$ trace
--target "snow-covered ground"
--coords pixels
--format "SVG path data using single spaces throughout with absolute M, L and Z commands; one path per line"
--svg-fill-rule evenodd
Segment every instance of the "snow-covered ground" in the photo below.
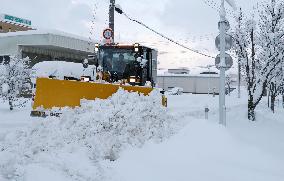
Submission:
M 30 107 L 28 107 L 10 112 L 5 104 L 0 103 L 0 148 L 6 148 L 0 151 L 0 168 L 2 176 L 1 181 L 10 180 L 39 181 L 52 180 L 57 181 L 71 180 L 142 181 L 169 181 L 176 180 L 181 181 L 185 180 L 204 181 L 226 181 L 230 180 L 237 181 L 282 181 L 284 177 L 284 109 L 277 105 L 277 109 L 275 115 L 268 110 L 265 99 L 257 109 L 257 122 L 249 122 L 246 118 L 246 96 L 239 99 L 233 94 L 227 97 L 227 127 L 218 124 L 218 96 L 184 94 L 175 96 L 168 96 L 169 107 L 166 109 L 155 106 L 153 100 L 135 97 L 135 95 L 127 96 L 121 93 L 112 99 L 91 104 L 86 104 L 84 108 L 76 110 L 76 114 L 68 111 L 63 118 L 50 118 L 42 119 L 29 117 Z M 124 133 L 112 132 L 106 136 L 102 134 L 102 130 L 97 123 L 103 119 L 105 127 L 111 121 Z M 209 120 L 204 119 L 204 107 L 209 106 Z M 110 149 L 106 148 L 115 148 L 114 152 L 119 155 L 104 154 Z M 163 129 L 158 129 L 156 120 L 161 124 Z M 100 138 L 91 134 L 95 132 L 101 134 Z M 115 161 L 108 161 L 111 156 L 115 156 Z M 126 101 L 131 101 L 133 109 Z M 130 126 L 122 126 L 130 122 Z M 14 133 L 15 130 L 23 130 L 19 132 Z M 88 133 L 85 136 L 79 133 Z M 140 123 L 145 119 L 145 123 Z M 99 111 L 100 106 L 103 110 Z
M 148 144 L 141 149 L 130 149 L 124 152 L 121 157 L 114 165 L 114 169 L 121 180 L 127 181 L 134 180 L 138 181 L 149 180 L 157 180 L 170 181 L 175 180 L 184 181 L 188 180 L 203 181 L 211 180 L 216 181 L 226 181 L 230 180 L 239 181 L 268 181 L 266 180 L 281 181 L 284 177 L 284 157 L 283 153 L 284 149 L 284 139 L 283 135 L 284 121 L 284 111 L 279 109 L 277 115 L 273 115 L 270 111 L 263 109 L 266 105 L 262 105 L 262 108 L 258 109 L 258 121 L 253 123 L 246 120 L 246 105 L 241 103 L 237 98 L 229 98 L 228 104 L 229 106 L 227 127 L 225 128 L 217 124 L 217 110 L 212 110 L 208 121 L 203 119 L 204 114 L 199 109 L 204 103 L 205 97 L 201 95 L 182 95 L 184 96 L 170 97 L 169 102 L 173 102 L 176 104 L 170 109 L 178 109 L 186 115 L 184 118 L 188 123 L 181 131 L 170 139 L 158 145 L 151 143 Z M 217 103 L 218 96 L 215 100 L 211 99 L 210 106 Z M 118 180 L 116 176 L 114 180 Z

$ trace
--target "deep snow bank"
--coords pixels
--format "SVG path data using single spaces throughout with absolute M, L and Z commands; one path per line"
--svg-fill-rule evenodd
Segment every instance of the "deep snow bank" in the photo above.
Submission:
M 217 119 L 204 120 L 200 119 L 192 119 L 190 123 L 177 134 L 160 144 L 147 143 L 142 149 L 131 148 L 123 152 L 117 162 L 113 162 L 113 170 L 115 170 L 112 180 L 134 181 L 158 181 L 156 180 L 169 181 L 177 180 L 180 181 L 186 181 L 190 180 L 197 181 L 263 181 L 271 180 L 276 181 L 282 181 L 284 177 L 283 156 L 283 130 L 283 125 L 278 122 L 282 119 L 269 118 L 272 114 L 265 111 L 259 112 L 259 116 L 263 116 L 256 122 L 248 122 L 246 118 L 246 106 L 239 106 L 228 113 L 228 121 L 227 128 L 219 125 Z M 282 151 L 282 153 L 276 153 Z
M 159 142 L 171 135 L 174 131 L 173 127 L 175 119 L 167 113 L 167 109 L 161 106 L 161 100 L 159 92 L 153 92 L 148 96 L 143 96 L 136 93 L 127 93 L 123 90 L 120 90 L 107 100 L 86 101 L 82 101 L 82 106 L 75 109 L 64 109 L 61 118 L 49 118 L 40 120 L 28 129 L 14 133 L 8 134 L 0 148 L 0 171 L 4 178 L 19 180 L 30 180 L 34 175 L 33 170 L 43 171 L 46 179 L 50 175 L 53 181 L 55 180 L 53 172 L 60 173 L 57 179 L 62 181 L 62 177 L 67 177 L 67 180 L 104 180 L 106 176 L 105 169 L 98 163 L 103 160 L 115 160 L 119 157 L 119 153 L 126 147 L 131 146 L 141 147 L 148 140 Z

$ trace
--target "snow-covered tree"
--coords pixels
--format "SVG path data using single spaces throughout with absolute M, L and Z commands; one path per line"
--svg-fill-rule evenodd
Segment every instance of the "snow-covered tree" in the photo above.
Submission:
M 0 66 L 1 71 L 0 72 L 0 83 L 1 87 L 0 92 L 0 96 L 4 101 L 8 101 L 9 102 L 10 110 L 13 110 L 14 107 L 21 106 L 21 105 L 18 101 L 20 97 L 20 94 L 23 90 L 28 88 L 29 84 L 29 80 L 31 72 L 31 70 L 29 67 L 29 57 L 22 59 L 15 56 L 11 56 L 9 62 L 7 63 L 2 63 Z
M 282 84 L 279 89 L 280 89 L 279 92 L 279 93 L 282 97 L 282 106 L 284 109 L 284 83 L 282 83 Z
M 283 92 L 284 80 L 284 76 L 282 68 L 278 68 L 275 70 L 278 70 L 277 72 L 275 71 L 275 72 L 271 77 L 268 82 L 267 88 L 269 92 L 268 96 L 270 96 L 270 105 L 269 105 L 268 105 L 274 114 L 275 109 L 275 105 L 276 97 L 281 94 L 282 90 Z M 269 104 L 269 100 L 268 103 Z
M 235 39 L 236 43 L 235 50 L 237 55 L 241 62 L 247 84 L 248 98 L 248 119 L 254 121 L 255 119 L 255 108 L 261 100 L 265 92 L 267 86 L 271 79 L 278 71 L 277 67 L 281 62 L 283 58 L 284 47 L 283 45 L 284 27 L 283 29 L 284 8 L 283 1 L 279 1 L 275 4 L 275 0 L 272 0 L 270 3 L 264 4 L 259 13 L 258 23 L 253 19 L 245 20 L 241 12 L 237 20 L 237 24 L 235 32 Z
M 259 102 L 260 101 L 262 96 L 262 92 L 263 92 L 259 82 L 262 79 L 258 80 L 256 79 L 258 79 L 256 75 L 260 72 L 259 68 L 260 67 L 255 64 L 259 63 L 255 58 L 255 51 L 256 47 L 255 42 L 256 30 L 255 23 L 253 20 L 249 20 L 244 23 L 242 14 L 240 12 L 240 15 L 237 20 L 238 24 L 236 28 L 235 34 L 235 38 L 236 44 L 235 49 L 236 53 L 239 58 L 242 68 L 244 72 L 245 78 L 247 84 L 248 98 L 248 119 L 251 120 L 255 120 L 255 115 L 254 111 L 256 106 Z
M 284 9 L 284 5 L 283 1 L 279 1 L 271 0 L 271 4 L 265 4 L 263 9 L 260 13 L 260 39 L 259 41 L 260 45 L 260 54 L 259 59 L 262 60 L 273 58 L 271 60 L 266 62 L 267 69 L 266 69 L 261 72 L 267 71 L 267 70 L 272 72 L 270 74 L 266 74 L 267 82 L 267 89 L 269 90 L 271 98 L 270 103 L 271 101 L 270 108 L 274 113 L 274 108 L 276 97 L 279 93 L 283 78 L 282 63 L 283 56 L 284 50 L 283 44 L 284 28 L 283 30 Z

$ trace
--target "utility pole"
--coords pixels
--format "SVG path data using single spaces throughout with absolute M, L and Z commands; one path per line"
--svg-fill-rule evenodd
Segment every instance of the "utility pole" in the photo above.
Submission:
M 225 59 L 225 35 L 226 29 L 225 31 L 226 25 L 226 17 L 225 19 L 226 14 L 224 4 L 224 0 L 221 1 L 220 18 L 220 23 L 219 21 L 220 27 L 220 70 L 219 89 L 219 123 L 223 125 L 226 125 L 226 117 L 225 113 L 226 109 L 225 104 L 225 66 L 226 68 Z
M 114 44 L 114 18 L 115 4 L 115 0 L 110 0 L 109 11 L 109 28 L 112 29 L 113 32 L 112 37 L 112 41 Z

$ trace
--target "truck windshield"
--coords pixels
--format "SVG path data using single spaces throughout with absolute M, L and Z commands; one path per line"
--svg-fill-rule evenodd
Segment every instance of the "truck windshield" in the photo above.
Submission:
M 124 73 L 126 65 L 134 61 L 135 61 L 135 52 L 134 52 L 130 49 L 113 49 L 109 48 L 111 49 L 104 49 L 100 50 L 100 64 L 103 67 L 104 71 L 116 72 L 120 73 Z

